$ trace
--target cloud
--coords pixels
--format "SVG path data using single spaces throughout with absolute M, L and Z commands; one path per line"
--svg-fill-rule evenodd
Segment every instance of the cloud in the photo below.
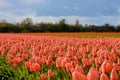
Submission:
M 111 16 L 107 16 L 95 17 L 88 17 L 74 16 L 60 16 L 56 17 L 52 16 L 18 16 L 18 18 L 17 16 L 15 20 L 18 22 L 19 22 L 26 18 L 27 17 L 31 18 L 32 19 L 34 23 L 46 22 L 47 23 L 56 23 L 57 21 L 57 23 L 62 19 L 66 19 L 66 22 L 70 24 L 74 24 L 77 19 L 80 21 L 80 24 L 91 24 L 102 25 L 106 23 L 110 23 L 111 24 L 116 25 L 120 23 L 120 17 Z
M 87 18 L 87 17 L 71 16 L 61 16 L 57 17 L 51 16 L 17 16 L 16 19 L 17 22 L 20 22 L 27 17 L 31 18 L 32 19 L 34 23 L 38 23 L 42 22 L 49 23 L 57 23 L 62 19 L 66 19 L 66 22 L 70 24 L 74 24 L 77 19 L 81 20 L 80 21 L 80 23 L 84 23 Z
M 0 11 L 0 16 L 1 14 L 0 20 L 4 20 L 5 19 L 9 22 L 14 22 L 12 23 L 20 22 L 24 19 L 28 17 L 32 19 L 34 23 L 46 22 L 47 23 L 54 23 L 58 22 L 57 23 L 62 19 L 66 19 L 66 22 L 70 24 L 74 24 L 77 19 L 79 20 L 81 24 L 101 24 L 99 25 L 107 23 L 113 24 L 115 25 L 120 23 L 120 16 L 105 16 L 91 17 L 87 16 L 89 17 L 77 16 L 37 16 L 37 12 L 33 11 L 35 10 L 29 9 L 25 9 L 27 10 L 21 9 L 22 10 L 17 9 L 19 10 L 15 9 L 17 10 L 4 11 Z
M 14 19 L 15 17 L 13 13 L 6 11 L 4 12 L 0 11 L 0 16 L 1 14 L 0 20 L 6 20 L 10 22 L 14 22 L 15 20 Z
M 1 17 L 4 17 L 5 15 L 8 16 L 35 16 L 36 15 L 36 11 L 33 10 L 28 8 L 29 9 L 18 9 L 6 10 L 2 10 L 0 11 Z
M 118 25 L 120 25 L 120 18 L 117 22 Z
M 28 17 L 32 19 L 34 23 L 38 23 L 42 22 L 49 23 L 56 23 L 57 21 L 57 23 L 62 19 L 66 19 L 66 22 L 70 24 L 74 24 L 77 19 L 79 19 L 81 24 L 82 22 L 84 25 L 84 23 L 87 18 L 87 17 L 73 16 L 57 16 L 59 17 L 51 16 L 36 16 L 36 13 L 32 12 L 31 13 L 28 9 L 28 13 L 26 10 L 26 13 L 21 13 L 25 15 L 20 15 L 16 14 L 16 12 L 17 10 L 14 11 L 0 11 L 0 15 L 2 15 L 0 18 L 0 20 L 7 20 L 9 22 L 14 22 L 12 23 L 20 22 L 24 19 Z
M 39 4 L 45 2 L 47 0 L 21 0 L 19 1 L 23 4 L 28 4 L 32 5 L 35 4 Z
M 117 10 L 120 14 L 120 8 L 119 8 Z
M 117 25 L 120 25 L 120 21 L 117 21 Z
M 64 9 L 68 9 L 69 7 L 68 6 L 64 6 Z
M 8 1 L 4 0 L 0 0 L 0 8 L 7 7 L 9 7 L 13 5 Z
M 75 10 L 78 10 L 80 8 L 76 6 L 72 8 Z
M 2 10 L 0 11 L 0 15 L 1 15 L 0 20 L 3 20 L 6 19 L 8 22 L 19 22 L 19 21 L 23 20 L 23 16 L 25 19 L 26 17 L 32 17 L 32 16 L 36 16 L 36 12 L 30 9 L 15 9 L 15 10 Z M 21 19 L 18 21 L 18 19 Z M 17 21 L 16 21 L 17 20 Z

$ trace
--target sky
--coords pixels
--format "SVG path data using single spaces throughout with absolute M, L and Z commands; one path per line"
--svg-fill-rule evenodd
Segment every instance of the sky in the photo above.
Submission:
M 66 19 L 66 22 L 70 24 L 74 24 L 77 18 L 81 24 L 94 24 L 101 25 L 107 23 L 114 25 L 119 24 L 120 22 L 120 0 L 0 0 L 0 20 L 6 20 L 9 22 L 14 22 L 12 23 L 20 22 L 27 17 L 31 18 L 35 23 L 43 22 L 47 22 L 54 23 L 59 22 L 59 20 L 64 19 Z

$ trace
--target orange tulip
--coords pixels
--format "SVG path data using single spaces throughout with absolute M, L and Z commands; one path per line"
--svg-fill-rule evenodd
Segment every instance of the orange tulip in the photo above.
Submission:
M 10 53 L 8 53 L 8 59 L 10 59 L 14 58 L 14 55 Z
M 26 69 L 30 69 L 31 63 L 29 62 L 25 62 L 25 67 Z
M 77 71 L 73 71 L 75 72 L 72 72 L 72 79 L 75 80 L 87 80 L 87 77 L 83 74 Z
M 28 58 L 29 57 L 25 54 L 22 54 L 22 58 L 23 60 L 27 60 Z
M 82 59 L 83 67 L 87 67 L 91 65 L 90 64 L 89 60 L 88 60 L 84 58 Z
M 92 55 L 95 56 L 97 55 L 97 52 L 95 47 L 93 47 L 92 50 Z
M 74 66 L 70 63 L 66 63 L 65 66 L 65 67 L 67 71 L 67 72 L 71 72 L 71 71 L 73 67 Z
M 117 71 L 119 71 L 120 70 L 118 64 L 114 63 L 113 64 L 113 68 Z
M 87 75 L 87 79 L 90 80 L 98 80 L 99 75 L 97 70 L 95 68 L 91 68 L 88 73 Z
M 118 59 L 118 64 L 120 67 L 120 59 Z
M 110 80 L 119 80 L 119 78 L 115 68 L 113 68 L 110 75 Z
M 7 54 L 6 53 L 5 49 L 3 49 L 1 50 L 1 54 L 3 57 Z
M 56 63 L 52 60 L 53 59 L 48 57 L 47 61 L 46 59 L 46 64 L 49 66 L 51 66 L 55 64 Z
M 100 77 L 100 80 L 109 80 L 108 76 L 104 73 L 102 73 Z
M 84 70 L 83 70 L 82 66 L 78 66 L 78 64 L 75 68 L 76 70 L 83 74 L 84 74 Z
M 40 74 L 41 79 L 43 80 L 47 80 L 47 76 L 44 74 Z
M 71 73 L 73 75 L 71 75 L 73 80 L 99 80 L 97 79 L 103 80 L 107 80 L 109 79 L 107 75 L 108 74 L 110 74 L 110 79 L 113 80 L 119 80 L 120 77 L 119 76 L 118 72 L 120 69 L 120 58 L 119 60 L 120 53 L 120 49 L 119 51 L 120 45 L 120 39 L 118 38 L 76 38 L 56 37 L 48 36 L 50 37 L 44 36 L 33 36 L 14 34 L 0 34 L 0 55 L 4 57 L 3 58 L 5 61 L 7 57 L 8 60 L 5 62 L 7 62 L 9 66 L 10 64 L 14 66 L 14 68 L 20 67 L 19 66 L 20 63 L 25 63 L 25 68 L 35 73 L 36 72 L 40 72 L 41 70 L 41 65 L 45 64 L 46 65 L 47 63 L 47 68 L 50 69 L 54 66 L 58 68 L 65 68 L 67 72 Z M 40 75 L 42 80 L 47 80 L 47 77 L 51 77 L 50 78 L 54 77 L 55 74 L 50 70 L 49 69 L 46 76 L 46 74 L 42 74 Z M 83 69 L 83 67 L 89 69 L 91 65 L 93 67 L 96 67 L 96 70 L 95 68 L 91 68 L 87 74 L 87 76 L 83 74 L 85 73 Z M 64 75 L 62 76 L 63 75 L 59 76 L 63 78 Z M 45 71 L 41 71 L 44 73 L 46 70 L 45 68 Z M 101 74 L 100 77 L 99 79 L 99 74 Z M 56 65 L 53 64 L 57 63 L 56 64 Z M 82 59 L 82 64 L 81 62 Z M 60 69 L 55 69 L 58 70 Z M 95 66 L 94 65 L 95 62 Z
M 18 64 L 14 63 L 13 62 L 13 67 L 16 68 L 18 67 Z
M 30 68 L 31 71 L 35 72 L 39 72 L 41 69 L 40 65 L 37 63 L 32 63 L 31 67 Z
M 104 61 L 102 57 L 99 57 L 98 60 L 99 64 L 102 64 L 103 62 Z
M 44 55 L 43 57 L 42 55 L 41 64 L 46 64 L 47 61 Z
M 68 63 L 63 59 L 61 62 L 61 67 L 64 68 L 65 68 L 65 64 Z
M 108 61 L 106 60 L 102 63 L 101 68 L 102 72 L 105 73 L 109 73 L 112 69 L 112 64 Z
M 48 73 L 48 77 L 53 78 L 54 76 L 54 74 L 49 68 Z
M 61 67 L 61 63 L 63 58 L 62 57 L 58 57 L 60 58 L 57 58 L 56 63 L 56 67 L 59 68 Z
M 35 62 L 39 64 L 40 66 L 41 64 L 41 58 L 40 57 L 36 57 L 35 60 Z

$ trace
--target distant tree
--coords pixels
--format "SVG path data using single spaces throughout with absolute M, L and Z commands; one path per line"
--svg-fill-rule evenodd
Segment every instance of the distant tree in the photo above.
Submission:
M 66 24 L 65 20 L 66 21 L 67 20 L 63 19 L 59 21 L 59 24 Z
M 32 25 L 33 23 L 31 18 L 27 18 L 25 19 L 20 23 L 27 25 Z
M 103 27 L 103 31 L 108 32 L 112 32 L 116 31 L 115 27 L 114 26 L 109 24 L 110 23 L 107 23 L 102 26 Z
M 92 24 L 93 25 L 89 25 L 87 28 L 88 31 L 91 32 L 95 32 L 96 30 L 95 31 L 96 27 L 96 26 Z
M 120 24 L 118 24 L 117 27 L 117 31 L 120 32 Z
M 107 23 L 103 25 L 98 25 L 100 26 L 96 25 L 92 25 L 86 24 L 83 26 L 81 23 L 80 25 L 78 18 L 75 23 L 76 24 L 67 24 L 65 19 L 62 19 L 58 22 L 60 23 L 54 23 L 56 24 L 50 23 L 41 23 L 33 24 L 32 19 L 30 18 L 26 18 L 20 23 L 12 24 L 14 23 L 9 23 L 5 20 L 0 20 L 0 32 L 91 32 L 89 31 L 94 32 L 111 32 L 115 31 L 113 32 L 117 31 L 120 32 L 120 24 L 116 25 L 118 26 L 111 25 Z
M 68 32 L 69 25 L 65 23 L 67 22 L 65 21 L 67 20 L 64 19 L 60 20 L 57 28 L 58 28 L 57 31 L 62 32 Z
M 31 18 L 27 18 L 25 19 L 21 22 L 20 27 L 23 32 L 31 32 L 32 30 L 33 25 L 32 27 L 33 24 L 32 19 Z
M 83 30 L 83 26 L 79 23 L 79 20 L 77 19 L 74 26 L 75 26 L 74 31 L 75 33 L 75 31 L 80 32 L 84 31 Z
M 11 23 L 5 22 L 1 22 L 0 25 L 0 32 L 17 32 L 17 28 L 18 29 L 16 25 Z
M 7 21 L 3 19 L 4 20 L 0 20 L 0 23 L 7 23 Z
M 79 25 L 79 20 L 77 19 L 75 23 L 75 26 L 79 26 L 80 24 Z

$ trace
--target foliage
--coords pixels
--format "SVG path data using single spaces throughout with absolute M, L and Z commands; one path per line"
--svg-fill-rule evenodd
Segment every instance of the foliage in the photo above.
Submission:
M 107 23 L 103 25 L 87 25 L 89 24 L 84 25 L 80 24 L 78 20 L 77 19 L 74 25 L 70 24 L 67 24 L 65 19 L 60 20 L 59 23 L 54 23 L 56 24 L 50 23 L 33 23 L 31 18 L 27 18 L 25 19 L 20 23 L 12 24 L 14 23 L 9 23 L 5 21 L 1 21 L 0 24 L 0 32 L 120 32 L 120 28 L 119 24 L 118 26 L 111 25 Z

